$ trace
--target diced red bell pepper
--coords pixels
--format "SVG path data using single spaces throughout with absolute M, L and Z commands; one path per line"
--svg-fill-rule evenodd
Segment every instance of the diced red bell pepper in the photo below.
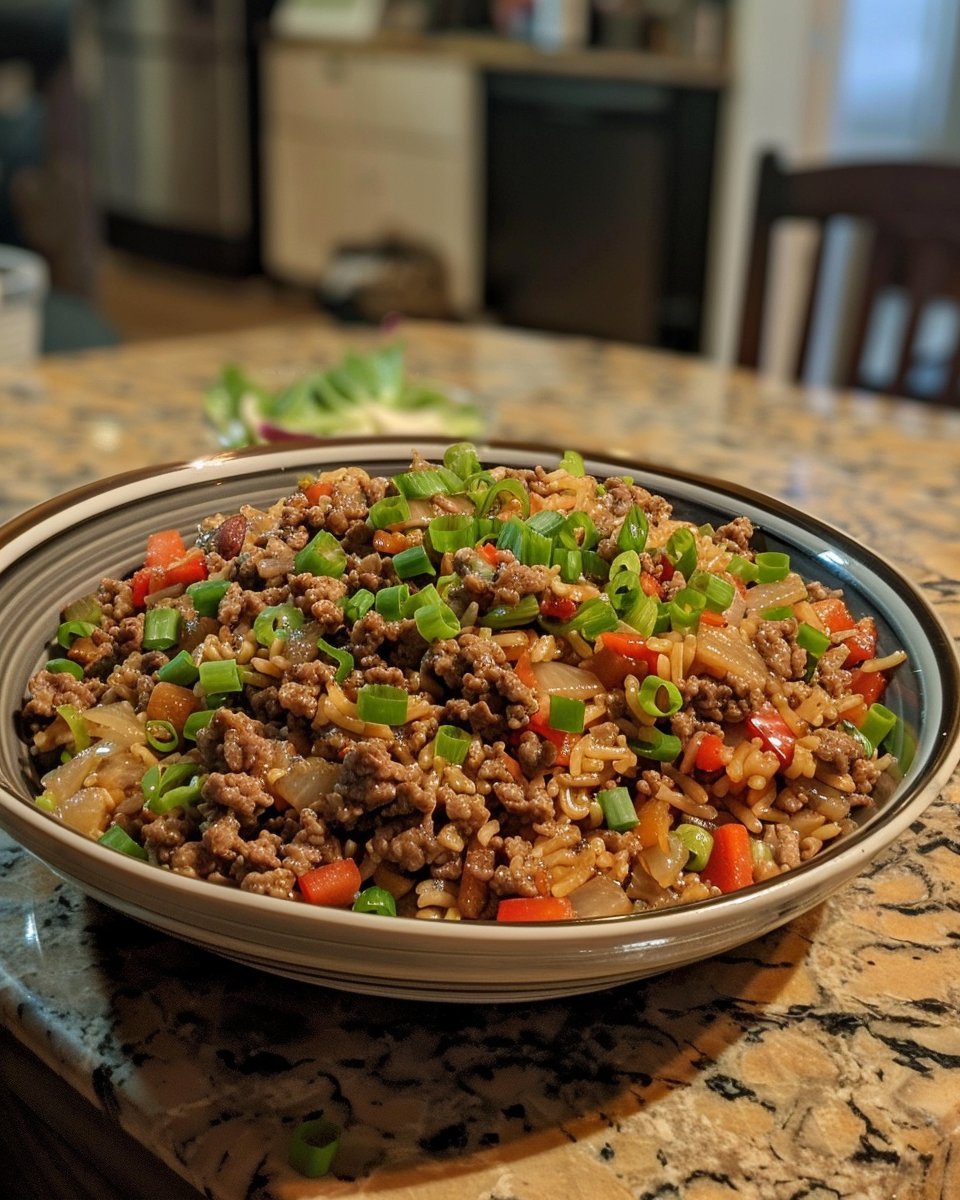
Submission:
M 165 567 L 184 556 L 187 550 L 180 532 L 172 529 L 154 532 L 148 536 L 144 564 L 146 568 Z
M 856 664 L 872 658 L 876 656 L 877 640 L 877 631 L 875 622 L 872 617 L 867 616 L 858 621 L 854 627 L 854 634 L 843 640 L 842 644 L 847 647 L 848 653 L 843 665 L 847 669 Z
M 852 672 L 850 687 L 850 691 L 860 696 L 861 700 L 860 704 L 854 708 L 845 709 L 843 716 L 858 728 L 865 718 L 870 705 L 878 701 L 886 688 L 887 680 L 883 672 L 869 672 L 858 668 Z
M 602 647 L 627 658 L 645 664 L 649 672 L 656 672 L 659 659 L 661 652 L 651 649 L 647 644 L 647 639 L 641 635 L 621 632 L 603 632 L 597 640 Z
M 695 764 L 698 769 L 707 772 L 713 772 L 721 770 L 726 766 L 727 758 L 725 743 L 721 735 L 706 733 L 699 742 L 695 759 Z
M 567 897 L 539 896 L 537 897 L 513 897 L 500 900 L 497 911 L 497 921 L 511 923 L 568 920 L 574 918 L 575 914 L 572 903 Z
M 564 621 L 568 620 L 573 616 L 577 609 L 576 603 L 568 597 L 562 597 L 551 594 L 544 598 L 540 605 L 540 611 L 544 616 Z
M 189 552 L 185 551 L 179 559 L 165 566 L 158 565 L 142 567 L 131 576 L 132 600 L 135 607 L 143 607 L 148 596 L 153 593 L 177 585 L 186 585 L 206 579 L 208 573 L 204 553 L 198 548 L 193 548 Z
M 750 843 L 750 836 L 745 826 L 737 822 L 719 826 L 713 833 L 713 845 L 707 865 L 700 873 L 701 878 L 717 887 L 724 893 L 734 892 L 753 883 L 753 859 Z
M 659 600 L 662 598 L 662 588 L 659 581 L 650 573 L 646 571 L 642 571 L 640 575 L 640 580 L 641 588 L 645 594 Z
M 765 750 L 772 751 L 777 757 L 782 767 L 788 767 L 793 759 L 797 738 L 777 709 L 768 704 L 761 709 L 749 715 L 745 722 L 748 738 L 759 738 Z
M 499 565 L 500 561 L 500 553 L 494 543 L 490 542 L 486 542 L 478 547 L 478 552 L 490 565 L 495 566 Z
M 297 882 L 300 891 L 306 900 L 313 904 L 332 907 L 346 907 L 352 904 L 359 890 L 361 883 L 360 871 L 355 861 L 349 858 L 339 860 L 317 867 L 299 877 Z
M 529 653 L 525 650 L 517 661 L 514 666 L 514 670 L 518 677 L 525 686 L 535 691 L 538 689 L 536 677 L 532 669 Z
M 554 729 L 548 724 L 546 714 L 550 710 L 541 708 L 530 717 L 527 728 L 553 744 L 557 749 L 556 765 L 561 766 L 569 765 L 571 751 L 579 736 Z
M 854 628 L 855 622 L 844 601 L 838 597 L 831 597 L 826 599 L 813 602 L 811 606 L 824 627 L 832 634 Z
M 665 553 L 661 551 L 659 560 L 662 582 L 669 582 L 672 578 L 675 572 L 675 568 Z
M 319 501 L 321 497 L 332 495 L 332 485 L 327 482 L 316 481 L 303 487 L 302 491 L 310 505 L 316 505 Z

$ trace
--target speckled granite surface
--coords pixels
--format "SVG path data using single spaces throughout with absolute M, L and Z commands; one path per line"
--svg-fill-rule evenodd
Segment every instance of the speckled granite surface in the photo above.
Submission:
M 495 1008 L 414 1004 L 340 995 L 236 967 L 115 915 L 56 878 L 6 839 L 0 839 L 0 1014 L 14 1035 L 83 1094 L 208 1197 L 277 1200 L 322 1196 L 490 1200 L 653 1200 L 828 1200 L 954 1200 L 960 1193 L 960 848 L 957 778 L 910 832 L 860 877 L 807 916 L 726 956 L 612 992 L 543 1004 Z M 925 590 L 955 638 L 960 637 L 960 416 L 912 403 L 789 389 L 686 360 L 586 342 L 423 326 L 404 330 L 413 372 L 473 390 L 489 404 L 496 434 L 625 453 L 750 484 L 844 527 L 884 554 Z M 316 332 L 268 330 L 47 361 L 35 369 L 0 372 L 0 441 L 7 465 L 0 487 L 2 517 L 78 483 L 128 467 L 191 456 L 215 448 L 201 418 L 199 394 L 226 358 L 242 361 L 269 381 L 330 360 L 343 348 L 342 334 L 318 327 Z M 345 1128 L 334 1176 L 311 1184 L 284 1165 L 291 1126 L 321 1110 Z

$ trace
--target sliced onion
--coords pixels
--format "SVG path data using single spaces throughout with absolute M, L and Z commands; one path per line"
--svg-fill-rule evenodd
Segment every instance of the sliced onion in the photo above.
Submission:
M 590 699 L 605 690 L 602 681 L 592 672 L 563 662 L 553 661 L 532 663 L 531 668 L 537 682 L 538 691 L 550 695 L 557 695 L 577 699 Z
M 138 742 L 145 742 L 145 727 L 137 716 L 131 703 L 124 700 L 85 709 L 82 715 L 90 733 L 96 738 L 108 738 L 119 746 L 127 747 Z
M 800 576 L 791 572 L 784 579 L 774 582 L 757 585 L 747 590 L 745 598 L 746 611 L 750 613 L 761 612 L 769 608 L 788 606 L 806 598 L 807 594 L 806 586 Z
M 768 670 L 763 659 L 753 646 L 746 643 L 735 628 L 701 625 L 697 635 L 697 648 L 694 669 L 699 664 L 715 677 L 722 678 L 729 674 L 738 676 L 754 686 L 763 687 L 768 677 Z
M 579 919 L 589 919 L 621 915 L 632 911 L 633 905 L 620 885 L 607 876 L 596 876 L 570 894 L 569 898 L 574 908 L 575 916 Z
M 88 836 L 98 836 L 104 828 L 112 802 L 111 793 L 100 786 L 81 789 L 58 804 L 55 813 L 64 824 Z
M 81 789 L 88 775 L 98 767 L 101 759 L 116 752 L 119 747 L 112 741 L 100 741 L 88 747 L 60 766 L 44 775 L 41 780 L 45 792 L 50 793 L 59 804 Z
M 644 848 L 639 856 L 645 868 L 660 887 L 667 888 L 673 885 L 677 880 L 689 855 L 689 851 L 674 833 L 668 836 L 668 849 L 666 853 L 658 844 Z
M 342 768 L 340 764 L 317 758 L 308 758 L 295 761 L 288 771 L 277 779 L 271 786 L 274 793 L 299 811 L 308 806 L 322 796 L 332 792 L 339 777 Z
M 735 626 L 739 624 L 746 611 L 746 603 L 743 596 L 739 590 L 735 590 L 733 599 L 730 604 L 723 612 L 723 616 L 730 626 Z

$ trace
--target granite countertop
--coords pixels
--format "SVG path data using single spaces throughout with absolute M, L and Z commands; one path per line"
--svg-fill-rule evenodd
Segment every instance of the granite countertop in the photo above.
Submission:
M 19 1044 L 102 1110 L 105 1129 L 121 1127 L 198 1190 L 216 1200 L 283 1200 L 319 1196 L 540 1200 L 603 1195 L 610 1200 L 800 1200 L 943 1200 L 960 1195 L 960 1028 L 958 782 L 956 777 L 908 833 L 849 885 L 801 919 L 717 959 L 598 995 L 502 1007 L 430 1005 L 340 994 L 245 969 L 139 925 L 87 899 L 7 840 L 0 840 L 0 1014 Z M 496 435 L 601 450 L 737 480 L 841 526 L 881 552 L 922 588 L 956 639 L 960 631 L 960 412 L 871 396 L 796 389 L 690 360 L 618 346 L 485 329 L 414 325 L 402 329 L 412 373 L 473 390 L 489 407 Z M 0 371 L 0 441 L 10 465 L 0 484 L 0 514 L 6 517 L 54 493 L 120 469 L 196 455 L 215 446 L 201 416 L 200 393 L 226 359 L 240 361 L 269 383 L 337 357 L 347 335 L 319 325 L 129 347 Z M 288 1123 L 321 1111 L 345 1127 L 333 1176 L 310 1183 L 284 1164 Z

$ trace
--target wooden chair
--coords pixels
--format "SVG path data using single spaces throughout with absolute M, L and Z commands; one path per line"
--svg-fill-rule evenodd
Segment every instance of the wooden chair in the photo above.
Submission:
M 924 311 L 932 301 L 947 297 L 960 301 L 960 165 L 913 162 L 891 162 L 834 166 L 787 172 L 774 154 L 766 153 L 760 160 L 753 231 L 742 313 L 738 363 L 755 369 L 759 364 L 771 231 L 778 220 L 796 218 L 814 220 L 821 228 L 820 244 L 806 302 L 793 377 L 800 379 L 809 347 L 824 256 L 824 228 L 833 217 L 855 217 L 870 227 L 871 241 L 864 285 L 856 300 L 850 344 L 837 381 L 841 386 L 877 388 L 877 382 L 865 382 L 861 374 L 864 347 L 877 300 L 887 289 L 896 288 L 908 296 L 907 318 L 893 377 L 881 383 L 882 390 L 952 405 L 959 404 L 960 337 L 940 366 L 933 390 L 916 386 L 916 337 Z

